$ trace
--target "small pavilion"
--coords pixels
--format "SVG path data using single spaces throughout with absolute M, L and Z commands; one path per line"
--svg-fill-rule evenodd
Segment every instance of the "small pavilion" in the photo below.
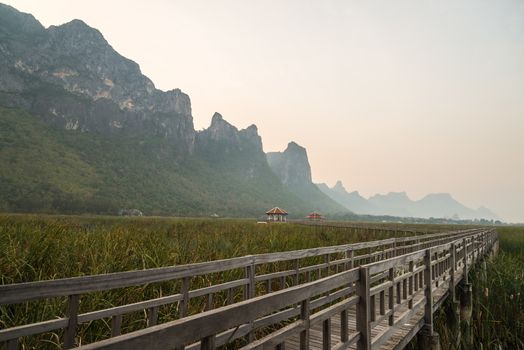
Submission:
M 274 222 L 285 222 L 287 221 L 286 217 L 288 214 L 286 211 L 278 207 L 275 207 L 270 210 L 266 212 L 267 217 L 267 221 Z
M 316 212 L 311 212 L 306 218 L 310 220 L 311 221 L 320 221 L 324 219 L 324 218 L 320 213 Z

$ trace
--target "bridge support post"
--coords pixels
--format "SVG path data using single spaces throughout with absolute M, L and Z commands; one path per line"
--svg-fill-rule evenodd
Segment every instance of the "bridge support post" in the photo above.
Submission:
M 440 341 L 438 333 L 434 331 L 433 316 L 433 279 L 434 277 L 432 265 L 432 255 L 433 253 L 430 247 L 426 252 L 424 260 L 425 269 L 424 272 L 425 294 L 426 301 L 424 319 L 425 325 L 419 333 L 418 338 L 419 348 L 422 350 L 441 350 Z
M 469 322 L 471 318 L 472 314 L 473 298 L 472 287 L 472 283 L 464 283 L 461 288 L 460 297 L 460 317 L 461 321 L 465 321 Z
M 493 258 L 497 256 L 498 255 L 499 247 L 499 242 L 497 238 L 493 243 L 492 248 L 490 253 L 490 257 Z
M 463 326 L 465 341 L 470 347 L 473 343 L 471 324 L 472 311 L 473 305 L 473 300 L 472 283 L 463 283 L 460 294 L 460 319 L 463 323 L 464 327 Z
M 450 311 L 449 309 L 447 313 L 447 320 L 453 339 L 449 339 L 454 341 L 454 347 L 451 347 L 456 349 L 460 348 L 460 344 L 462 332 L 461 332 L 460 309 L 460 302 L 452 299 L 449 305 Z
M 419 332 L 418 339 L 419 349 L 422 350 L 441 350 L 440 339 L 439 335 L 437 332 L 433 331 L 431 335 L 425 328 Z

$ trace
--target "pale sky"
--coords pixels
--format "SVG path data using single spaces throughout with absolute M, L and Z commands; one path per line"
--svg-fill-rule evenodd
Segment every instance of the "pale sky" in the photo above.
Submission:
M 392 191 L 406 191 L 413 200 L 433 192 L 450 192 L 458 201 L 475 208 L 483 204 L 507 221 L 524 221 L 524 0 L 351 1 L 259 0 L 116 1 L 14 0 L 4 2 L 33 15 L 45 26 L 65 23 L 77 17 L 98 29 L 116 50 L 139 64 L 143 72 L 162 90 L 180 88 L 191 97 L 195 127 L 200 129 L 208 126 L 213 112 L 217 111 L 240 129 L 256 123 L 263 140 L 265 151 L 283 150 L 291 139 L 307 148 L 315 182 L 333 183 L 341 179 L 348 190 L 358 190 L 365 196 Z

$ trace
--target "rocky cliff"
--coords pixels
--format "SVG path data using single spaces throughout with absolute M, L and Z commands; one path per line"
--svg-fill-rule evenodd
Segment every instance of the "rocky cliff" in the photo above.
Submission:
M 306 149 L 294 142 L 290 142 L 287 147 L 283 152 L 273 152 L 267 153 L 267 159 L 271 168 L 285 186 L 290 191 L 302 199 L 314 204 L 313 209 L 324 213 L 329 212 L 334 213 L 345 212 L 344 207 L 330 198 L 320 191 L 312 181 L 311 169 L 307 154 Z
M 267 153 L 267 159 L 269 164 L 273 170 L 285 185 L 291 186 L 304 185 L 310 184 L 312 182 L 311 169 L 308 159 L 306 149 L 294 142 L 290 142 L 284 152 L 271 152 Z
M 0 101 L 3 106 L 20 108 L 61 128 L 108 135 L 121 134 L 140 136 L 153 134 L 162 136 L 172 144 L 177 151 L 188 153 L 193 151 L 195 135 L 189 97 L 178 89 L 164 92 L 155 88 L 151 80 L 142 74 L 138 65 L 117 53 L 108 43 L 99 31 L 78 20 L 45 29 L 33 16 L 19 12 L 11 7 L 0 4 Z

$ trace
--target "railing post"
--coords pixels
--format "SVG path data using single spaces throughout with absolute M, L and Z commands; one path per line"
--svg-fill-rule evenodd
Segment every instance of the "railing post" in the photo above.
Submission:
M 201 340 L 201 350 L 213 350 L 216 348 L 215 341 L 215 335 L 211 335 L 206 337 Z
M 346 259 L 349 259 L 348 263 L 347 261 L 346 264 L 345 269 L 348 270 L 354 268 L 354 251 L 352 250 L 347 250 L 345 256 L 346 254 Z
M 68 307 L 66 315 L 68 319 L 68 325 L 64 332 L 64 349 L 69 349 L 74 347 L 75 339 L 76 329 L 78 322 L 79 295 L 70 295 L 68 299 Z
M 411 261 L 409 263 L 409 270 L 410 274 L 409 281 L 409 287 L 408 294 L 410 299 L 408 303 L 408 308 L 411 309 L 413 308 L 413 296 L 414 290 L 416 287 L 414 289 L 414 284 L 415 276 L 413 276 L 414 272 L 414 263 L 415 262 Z
M 308 299 L 301 301 L 300 317 L 301 319 L 304 323 L 305 328 L 300 334 L 300 350 L 309 350 L 309 342 L 310 324 L 310 320 L 309 318 L 310 314 L 309 303 L 309 299 Z
M 456 301 L 455 286 L 455 280 L 456 260 L 456 248 L 455 243 L 451 243 L 450 250 L 451 257 L 450 272 L 450 293 L 452 301 L 454 302 Z
M 341 311 L 340 316 L 340 322 L 341 320 L 340 327 L 341 327 L 340 332 L 340 338 L 342 342 L 346 342 L 349 338 L 348 323 L 348 309 Z
M 392 284 L 390 288 L 389 287 L 388 304 L 388 308 L 390 309 L 391 313 L 388 319 L 388 322 L 389 326 L 393 326 L 394 322 L 394 308 L 395 310 L 394 301 L 394 268 L 390 268 L 388 274 L 388 279 L 390 280 Z M 397 284 L 397 299 L 400 295 L 398 288 L 401 284 Z
M 11 339 L 7 341 L 7 345 L 6 350 L 17 350 L 18 348 L 18 339 Z
M 147 326 L 149 327 L 153 326 L 157 324 L 158 316 L 158 307 L 153 307 L 148 309 L 148 321 Z
M 300 263 L 299 259 L 295 259 L 295 270 L 294 281 L 294 285 L 298 285 L 299 283 L 299 275 Z M 254 298 L 254 295 L 253 296 Z
M 425 268 L 424 272 L 426 288 L 425 291 L 426 301 L 424 319 L 425 324 L 422 330 L 419 334 L 419 347 L 422 349 L 441 349 L 439 335 L 434 331 L 433 322 L 433 302 L 432 283 L 433 275 L 431 267 L 431 263 L 432 257 L 431 248 L 426 250 L 425 259 Z
M 284 350 L 286 349 L 285 345 L 285 341 L 276 345 L 275 350 Z
M 356 328 L 359 333 L 360 331 L 360 337 L 357 343 L 357 350 L 371 350 L 370 309 L 370 288 L 369 271 L 368 267 L 362 266 L 360 268 L 360 277 L 357 283 L 357 294 L 359 297 L 359 302 L 356 308 Z
M 322 336 L 322 346 L 323 350 L 330 350 L 331 348 L 331 320 L 332 319 L 328 318 L 327 319 L 323 321 Z
M 397 255 L 396 239 L 394 239 L 392 247 L 393 248 L 392 252 L 392 256 L 390 257 L 396 257 Z
M 467 242 L 467 238 L 464 238 L 463 241 L 463 261 L 464 265 L 463 270 L 464 283 L 467 284 L 469 283 L 468 276 L 468 264 L 467 260 L 468 256 Z
M 433 296 L 432 283 L 433 275 L 431 266 L 432 258 L 432 252 L 430 247 L 426 252 L 424 260 L 425 264 L 424 276 L 425 284 L 425 297 L 426 301 L 425 308 L 424 319 L 426 331 L 429 335 L 433 335 Z
M 182 280 L 182 284 L 181 289 L 182 299 L 180 302 L 180 318 L 186 317 L 188 312 L 189 297 L 188 292 L 189 294 L 189 277 L 184 277 Z
M 245 274 L 247 279 L 249 280 L 248 284 L 246 287 L 245 292 L 244 299 L 250 299 L 255 297 L 255 268 L 254 261 L 252 261 L 250 265 L 246 266 Z M 254 339 L 253 326 L 253 322 L 250 322 L 250 330 L 247 336 L 247 340 L 250 344 Z
M 122 315 L 114 315 L 113 317 L 112 315 L 111 326 L 111 337 L 115 337 L 121 334 L 121 327 L 122 319 Z
M 255 295 L 255 267 L 253 263 L 245 267 L 245 278 L 248 279 L 248 283 L 245 287 L 245 293 L 244 298 L 245 300 L 253 298 Z

